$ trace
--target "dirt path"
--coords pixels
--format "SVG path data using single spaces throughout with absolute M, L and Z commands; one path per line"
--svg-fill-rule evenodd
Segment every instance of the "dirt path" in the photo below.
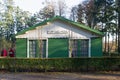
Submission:
M 70 73 L 56 72 L 49 72 L 47 73 L 0 73 L 0 80 L 119 80 L 120 78 L 120 72 L 110 73 Z

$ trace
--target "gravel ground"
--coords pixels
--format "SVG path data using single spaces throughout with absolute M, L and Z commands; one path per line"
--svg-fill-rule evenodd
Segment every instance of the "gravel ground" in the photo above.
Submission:
M 89 73 L 74 73 L 60 72 L 53 72 L 39 73 L 10 73 L 6 72 L 5 74 L 5 72 L 1 72 L 0 75 L 0 80 L 119 80 L 120 78 L 120 72 L 108 72 L 104 73 L 106 72 L 102 73 L 91 73 L 93 72 Z

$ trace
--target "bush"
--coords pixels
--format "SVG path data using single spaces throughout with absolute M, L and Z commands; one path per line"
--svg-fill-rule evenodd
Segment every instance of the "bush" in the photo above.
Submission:
M 46 59 L 32 58 L 34 59 L 26 58 L 27 59 L 23 58 L 0 58 L 0 70 L 4 70 L 16 72 L 39 72 L 43 71 L 41 72 L 54 71 L 69 71 L 71 72 L 76 71 L 80 72 L 81 71 L 109 71 L 118 70 L 116 71 L 120 70 L 120 58 L 116 57 L 118 58 L 107 57 L 109 58 L 104 57 L 106 58 L 58 58 Z
M 108 57 L 120 57 L 120 54 L 117 52 L 112 52 L 114 53 L 109 52 L 111 53 L 105 52 L 107 53 L 103 52 L 103 56 Z

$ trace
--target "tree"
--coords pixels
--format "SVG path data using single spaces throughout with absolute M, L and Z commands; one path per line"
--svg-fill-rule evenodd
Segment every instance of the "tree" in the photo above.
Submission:
M 24 11 L 18 7 L 15 7 L 14 10 L 14 28 L 15 26 L 14 30 L 15 28 L 17 32 L 19 32 L 25 29 L 29 26 L 29 22 L 30 18 L 28 18 L 32 15 L 27 11 Z M 32 22 L 32 21 L 31 20 L 31 22 Z
M 54 16 L 55 16 L 54 6 L 52 4 L 48 4 L 41 10 L 40 10 L 39 14 L 41 15 L 41 19 L 46 20 Z
M 13 32 L 12 27 L 13 29 L 14 24 L 13 15 L 13 2 L 14 4 L 13 0 L 2 0 L 1 2 L 2 8 L 1 6 L 1 11 L 0 24 L 0 35 L 1 35 L 0 39 L 1 43 L 0 41 L 0 46 L 3 46 L 1 48 L 5 47 L 6 48 L 11 47 L 11 38 L 10 37 Z
M 17 7 L 14 6 L 14 4 L 13 0 L 1 0 L 0 3 L 0 46 L 3 46 L 1 47 L 0 48 L 0 49 L 4 47 L 6 48 L 10 48 L 14 42 L 15 40 L 14 36 L 15 32 L 16 29 L 17 31 L 18 33 L 19 31 L 24 29 L 23 28 L 25 28 L 27 27 L 29 18 L 30 15 L 28 15 L 29 13 L 25 11 L 23 11 Z M 20 28 L 22 27 L 22 28 L 21 30 Z
M 34 14 L 30 19 L 28 23 L 30 25 L 28 26 L 33 26 L 35 24 L 40 23 L 40 22 L 48 19 L 53 17 L 54 15 L 55 17 L 55 8 L 53 2 L 44 2 L 46 3 L 44 8 L 42 8 L 39 12 Z
M 4 5 L 1 1 L 0 4 L 0 40 L 4 34 L 3 21 L 3 15 L 4 9 Z
M 110 52 L 109 39 L 110 35 L 114 35 L 117 29 L 116 24 L 114 21 L 115 21 L 116 17 L 115 11 L 114 0 L 95 0 L 94 5 L 95 3 L 95 6 L 98 10 L 96 16 L 97 14 L 97 18 L 99 22 L 99 23 L 103 23 L 101 24 L 102 26 L 101 30 L 102 28 L 102 30 L 105 34 L 105 47 L 104 51 L 106 52 Z M 107 45 L 106 44 L 108 43 L 108 48 L 107 50 Z M 108 42 L 106 41 L 108 40 Z M 108 36 L 108 39 L 107 38 Z
M 79 4 L 78 6 L 77 13 L 77 21 L 81 23 L 83 23 L 84 19 L 84 9 L 82 5 L 83 4 Z
M 72 7 L 70 16 L 71 20 L 76 21 L 77 15 L 77 7 L 75 6 L 73 7 Z
M 31 27 L 40 22 L 41 22 L 40 16 L 39 15 L 41 14 L 36 13 L 38 14 L 34 14 L 33 17 L 32 15 L 28 21 L 28 23 L 27 23 L 29 27 Z
M 120 53 L 120 0 L 116 0 L 117 4 L 117 8 L 118 16 L 118 53 Z
M 77 11 L 78 18 L 78 22 L 79 22 L 83 23 L 83 20 L 85 24 L 86 22 L 86 26 L 87 25 L 92 28 L 96 28 L 95 27 L 97 24 L 96 11 L 94 4 L 94 0 L 85 0 L 83 3 L 78 5 L 78 11 L 77 9 L 78 13 Z
M 117 29 L 116 24 L 116 22 L 115 22 L 117 18 L 116 16 L 115 9 L 115 4 L 114 0 L 85 0 L 83 3 L 78 5 L 78 10 L 77 8 L 78 13 L 77 14 L 78 22 L 84 23 L 83 22 L 91 28 L 97 29 L 105 33 L 105 50 L 103 51 L 108 52 L 110 51 L 110 48 L 108 43 L 108 50 L 107 47 L 107 42 L 109 43 L 109 39 L 110 35 L 114 35 L 117 33 L 115 33 Z
M 5 18 L 3 20 L 4 24 L 5 22 L 4 26 L 6 31 L 6 35 L 5 35 L 8 41 L 10 38 L 9 36 L 12 34 L 13 34 L 14 31 L 11 31 L 14 29 L 12 29 L 14 25 L 13 12 L 13 7 L 14 9 L 13 4 L 14 3 L 13 0 L 4 0 L 5 7 L 6 7 L 4 15 Z
M 58 5 L 57 3 L 58 7 L 58 14 L 59 16 L 63 16 L 65 13 L 66 5 L 64 0 L 58 0 Z

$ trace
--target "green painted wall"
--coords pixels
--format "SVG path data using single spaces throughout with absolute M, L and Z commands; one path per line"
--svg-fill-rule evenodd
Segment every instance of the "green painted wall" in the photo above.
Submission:
M 68 39 L 48 39 L 48 58 L 52 58 L 55 57 L 53 58 L 58 57 L 68 57 L 69 53 L 68 55 Z
M 27 57 L 27 39 L 17 39 L 16 42 L 16 57 L 21 57 L 23 58 Z
M 59 39 L 61 38 L 55 39 L 56 38 L 52 39 L 48 39 L 48 58 L 64 57 L 68 57 L 69 53 L 68 44 L 68 39 L 63 38 L 65 39 Z M 102 38 L 91 38 L 91 57 L 101 57 L 102 55 Z M 23 57 L 23 58 L 27 57 L 27 39 L 17 39 L 16 42 L 16 57 Z M 40 57 L 40 49 L 38 45 L 39 45 L 39 43 L 37 39 L 36 41 L 37 45 L 36 46 L 37 50 L 36 53 L 37 51 L 36 57 Z M 77 57 L 81 57 L 80 54 L 80 44 L 81 40 L 78 40 L 78 52 Z M 47 55 L 43 55 L 44 57 Z
M 99 38 L 91 38 L 91 57 L 101 57 L 102 55 L 102 38 L 101 37 Z

